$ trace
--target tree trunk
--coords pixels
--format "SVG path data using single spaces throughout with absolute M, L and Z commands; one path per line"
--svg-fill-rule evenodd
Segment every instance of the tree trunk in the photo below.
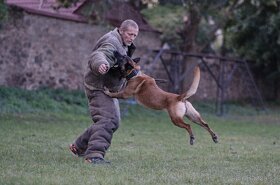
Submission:
M 184 27 L 180 34 L 184 42 L 181 49 L 183 52 L 190 53 L 200 53 L 199 48 L 196 42 L 196 36 L 198 31 L 199 25 L 201 19 L 200 12 L 197 6 L 193 5 L 192 5 L 187 15 L 184 16 Z M 181 62 L 180 73 L 183 78 L 180 85 L 181 89 L 178 91 L 182 92 L 185 92 L 189 87 L 192 81 L 193 75 L 193 69 L 197 64 L 197 58 L 185 57 L 183 57 L 183 61 Z

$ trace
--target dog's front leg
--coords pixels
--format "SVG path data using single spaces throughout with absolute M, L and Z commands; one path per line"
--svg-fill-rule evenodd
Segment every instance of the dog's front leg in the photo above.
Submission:
M 107 89 L 104 90 L 104 93 L 109 96 L 113 98 L 126 99 L 133 96 L 134 95 L 138 92 L 145 81 L 146 80 L 142 80 L 138 78 L 139 79 L 137 79 L 133 81 L 128 81 L 127 86 L 123 89 L 120 91 L 115 93 L 111 92 Z
M 126 99 L 132 96 L 132 93 L 127 92 L 125 89 L 119 92 L 114 92 L 116 93 L 112 92 L 108 91 L 110 90 L 105 90 L 104 93 L 109 96 L 113 98 Z

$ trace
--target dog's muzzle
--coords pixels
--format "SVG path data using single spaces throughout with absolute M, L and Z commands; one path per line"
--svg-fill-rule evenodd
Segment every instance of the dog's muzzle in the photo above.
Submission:
M 126 77 L 127 80 L 129 80 L 135 76 L 137 76 L 137 74 L 138 74 L 140 70 L 137 70 L 135 69 L 131 71 Z

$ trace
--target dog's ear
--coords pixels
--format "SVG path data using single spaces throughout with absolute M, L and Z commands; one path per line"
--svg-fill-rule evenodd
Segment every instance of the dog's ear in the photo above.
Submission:
M 122 55 L 121 55 L 116 49 L 113 53 L 115 58 L 119 59 L 120 58 L 124 56 Z
M 132 59 L 135 63 L 138 63 L 140 61 L 140 57 Z

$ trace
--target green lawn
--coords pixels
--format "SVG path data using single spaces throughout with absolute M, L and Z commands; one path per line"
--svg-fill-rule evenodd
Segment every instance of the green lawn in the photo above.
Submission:
M 241 184 L 248 185 L 252 184 L 257 185 L 278 185 L 280 181 L 280 120 L 279 109 L 275 108 L 266 114 L 233 114 L 218 118 L 210 113 L 202 113 L 211 127 L 219 136 L 219 143 L 215 144 L 208 133 L 199 126 L 191 124 L 197 140 L 193 146 L 189 145 L 189 138 L 184 130 L 176 127 L 170 122 L 165 112 L 151 111 L 135 105 L 131 105 L 127 114 L 123 119 L 119 130 L 115 133 L 112 145 L 106 156 L 107 160 L 111 161 L 111 165 L 101 166 L 95 166 L 85 163 L 83 159 L 72 156 L 68 150 L 68 146 L 90 123 L 89 115 L 83 111 L 72 111 L 50 110 L 49 108 L 45 111 L 3 111 L 0 115 L 0 162 L 0 184 L 7 185 L 17 184 L 22 185 L 38 184 L 51 185 L 89 184 L 104 185 L 161 185 L 168 184 L 172 185 L 199 184 L 203 185 L 207 184 L 218 185 L 230 184 L 237 185 Z

